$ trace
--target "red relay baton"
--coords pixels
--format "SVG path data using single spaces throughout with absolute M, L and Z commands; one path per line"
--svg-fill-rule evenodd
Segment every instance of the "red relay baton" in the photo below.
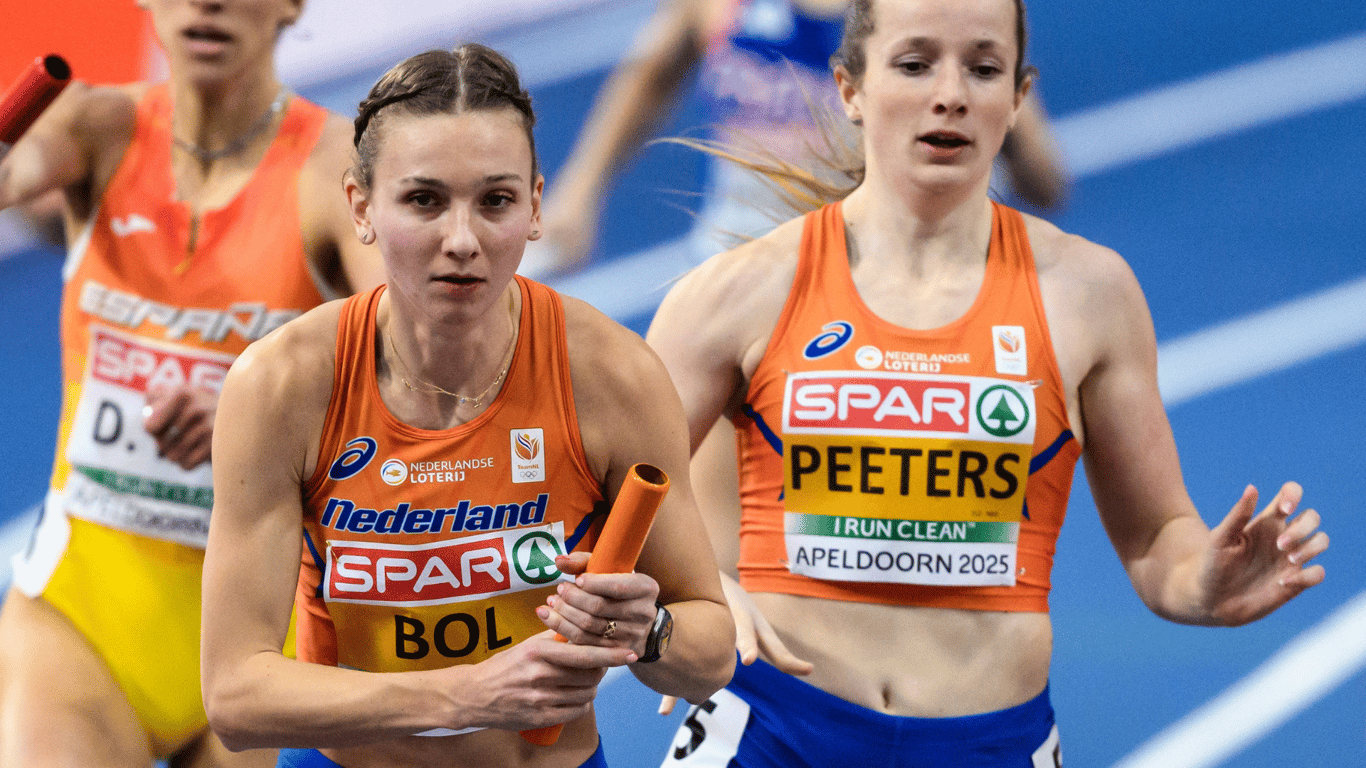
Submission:
M 586 568 L 588 573 L 629 573 L 633 571 L 656 513 L 669 488 L 669 479 L 666 473 L 650 464 L 639 463 L 632 466 L 610 511 Z M 550 746 L 558 740 L 563 724 L 520 731 L 524 739 L 539 746 Z M 562 642 L 566 639 L 557 634 L 556 638 Z
M 25 68 L 16 80 L 0 99 L 0 155 L 14 144 L 70 82 L 71 69 L 62 57 L 56 54 L 36 58 L 29 67 Z

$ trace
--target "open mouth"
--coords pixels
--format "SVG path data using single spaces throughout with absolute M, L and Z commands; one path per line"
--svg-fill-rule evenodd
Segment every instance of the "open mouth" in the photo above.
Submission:
M 232 40 L 232 36 L 216 28 L 210 26 L 198 25 L 185 30 L 184 36 L 191 41 L 211 43 L 226 43 Z
M 964 137 L 958 134 L 943 132 L 934 132 L 920 137 L 920 140 L 936 148 L 951 149 L 968 145 L 970 141 Z
M 436 277 L 435 280 L 458 286 L 471 286 L 483 281 L 480 278 L 469 276 L 461 276 L 449 275 Z

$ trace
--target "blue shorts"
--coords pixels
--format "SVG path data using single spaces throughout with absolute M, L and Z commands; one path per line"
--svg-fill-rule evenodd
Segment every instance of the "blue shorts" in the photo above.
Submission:
M 890 716 L 850 703 L 787 674 L 760 660 L 749 666 L 738 664 L 732 682 L 702 705 L 693 707 L 676 735 L 662 768 L 788 768 L 853 765 L 895 768 L 1054 768 L 1061 766 L 1061 751 L 1047 688 L 1031 701 L 1000 711 L 954 718 L 923 718 Z
M 341 768 L 341 766 L 314 749 L 281 749 L 276 768 Z M 600 741 L 597 750 L 578 768 L 608 768 Z

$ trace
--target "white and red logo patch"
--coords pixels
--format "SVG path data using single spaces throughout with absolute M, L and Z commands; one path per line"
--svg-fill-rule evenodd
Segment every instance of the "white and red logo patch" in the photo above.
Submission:
M 861 374 L 854 372 L 816 372 L 794 375 L 789 378 L 784 411 L 783 431 L 791 433 L 853 434 L 874 431 L 967 433 L 970 427 L 968 418 L 971 386 L 967 381 L 919 379 L 883 374 Z

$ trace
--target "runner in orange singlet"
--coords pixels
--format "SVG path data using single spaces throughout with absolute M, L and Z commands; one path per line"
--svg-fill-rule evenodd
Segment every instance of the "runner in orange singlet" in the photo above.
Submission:
M 234 366 L 225 385 L 215 438 L 215 508 L 206 561 L 203 651 L 205 700 L 214 730 L 233 748 L 282 746 L 281 767 L 604 766 L 591 704 L 606 668 L 624 665 L 654 690 L 702 702 L 728 680 L 733 666 L 733 626 L 688 484 L 687 425 L 665 370 L 641 339 L 586 305 L 514 275 L 527 241 L 537 237 L 542 184 L 535 162 L 531 103 L 509 61 L 487 48 L 475 44 L 417 55 L 386 73 L 362 105 L 355 125 L 359 164 L 346 181 L 358 235 L 382 249 L 388 287 L 314 310 L 253 346 Z M 583 574 L 600 515 L 636 462 L 653 463 L 673 478 L 634 574 Z M 299 659 L 280 654 L 298 584 Z M 534 747 L 515 731 L 565 723 L 556 744 Z
M 847 19 L 835 74 L 846 116 L 862 132 L 863 165 L 851 169 L 854 189 L 824 189 L 815 178 L 759 164 L 780 181 L 801 182 L 830 203 L 696 269 L 670 291 L 648 335 L 681 391 L 695 447 L 723 414 L 739 431 L 741 514 L 708 508 L 708 530 L 718 552 L 739 543 L 738 582 L 725 578 L 743 664 L 725 690 L 691 711 L 665 765 L 726 766 L 1056 766 L 1062 759 L 1047 690 L 1052 641 L 1047 602 L 1051 563 L 1076 460 L 1082 457 L 1099 513 L 1139 596 L 1161 617 L 1190 624 L 1238 625 L 1266 615 L 1324 577 L 1322 566 L 1306 564 L 1329 544 L 1314 510 L 1296 512 L 1303 491 L 1287 482 L 1261 513 L 1251 486 L 1214 531 L 1206 527 L 1185 489 L 1156 381 L 1156 346 L 1149 312 L 1130 269 L 1116 253 L 989 200 L 991 166 L 1029 91 L 1033 74 L 1024 67 L 1024 7 L 1018 0 L 856 0 Z
M 0 208 L 55 190 L 64 194 L 68 251 L 61 321 L 65 394 L 51 485 L 33 541 L 16 559 L 14 584 L 0 617 L 0 677 L 5 688 L 0 723 L 0 766 L 79 765 L 145 767 L 154 759 L 172 758 L 175 765 L 269 765 L 272 754 L 231 755 L 209 736 L 199 688 L 198 645 L 200 574 L 212 497 L 209 444 L 218 390 L 231 362 L 248 344 L 328 298 L 380 280 L 378 254 L 354 240 L 343 196 L 335 185 L 349 161 L 347 121 L 290 94 L 274 76 L 273 52 L 279 34 L 301 11 L 301 2 L 274 0 L 198 3 L 181 0 L 153 0 L 145 4 L 171 63 L 170 82 L 109 87 L 73 84 L 0 163 Z

